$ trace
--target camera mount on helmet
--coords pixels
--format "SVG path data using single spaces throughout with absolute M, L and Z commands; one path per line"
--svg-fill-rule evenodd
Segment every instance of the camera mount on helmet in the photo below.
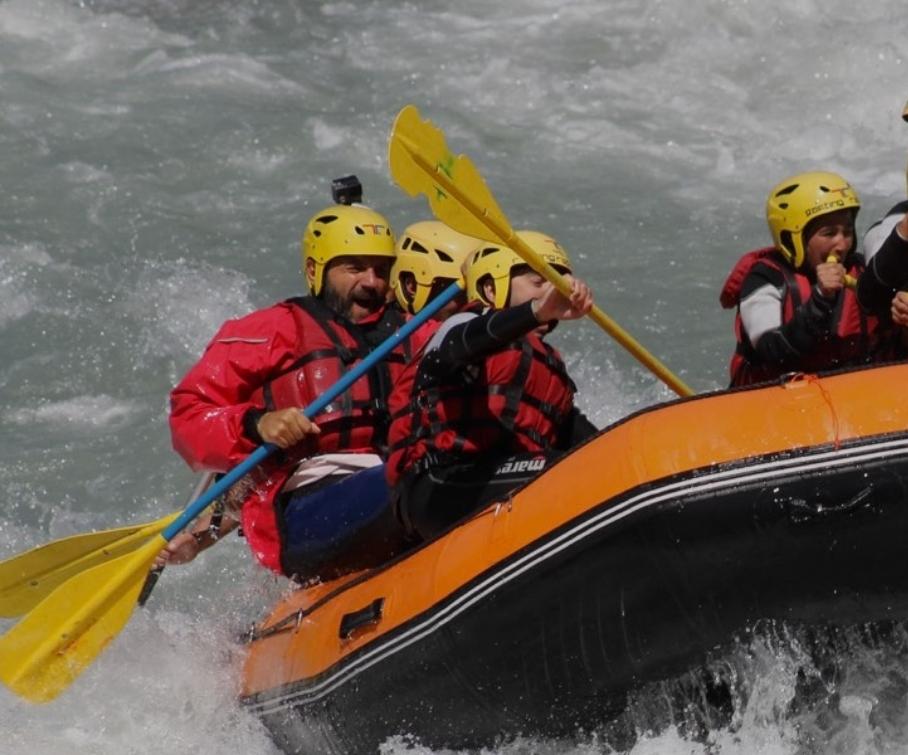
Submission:
M 346 176 L 336 178 L 332 181 L 331 190 L 333 200 L 336 204 L 348 206 L 354 204 L 362 203 L 363 193 L 363 187 L 356 175 L 351 174 Z

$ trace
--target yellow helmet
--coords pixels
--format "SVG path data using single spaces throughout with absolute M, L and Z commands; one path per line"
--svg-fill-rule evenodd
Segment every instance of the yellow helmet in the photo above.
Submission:
M 391 286 L 401 307 L 412 314 L 416 314 L 427 304 L 435 284 L 446 281 L 463 283 L 462 265 L 470 253 L 482 242 L 478 239 L 460 233 L 438 221 L 421 221 L 408 226 L 398 241 L 396 249 L 396 257 L 391 273 Z M 416 289 L 411 298 L 406 290 L 402 277 L 410 274 L 415 281 Z
M 766 207 L 767 220 L 775 246 L 796 269 L 801 267 L 805 259 L 803 233 L 807 224 L 816 218 L 845 209 L 852 209 L 856 215 L 861 206 L 857 193 L 847 181 L 837 174 L 825 172 L 810 172 L 793 176 L 781 182 L 770 191 Z
M 389 223 L 385 217 L 372 209 L 359 205 L 335 205 L 315 214 L 309 221 L 303 234 L 301 243 L 304 274 L 312 294 L 318 296 L 322 290 L 326 265 L 336 257 L 368 255 L 393 258 L 395 254 L 394 239 Z M 310 258 L 314 263 L 314 270 L 310 273 L 307 263 Z
M 510 273 L 516 267 L 527 264 L 518 254 L 508 247 L 485 242 L 473 254 L 468 261 L 465 275 L 468 300 L 488 303 L 499 309 L 506 307 L 510 292 Z M 564 273 L 571 273 L 571 264 L 566 252 L 555 239 L 545 234 L 534 231 L 518 231 L 516 235 L 524 241 L 547 262 Z M 487 276 L 491 276 L 495 284 L 494 302 L 489 302 L 481 292 L 481 283 Z

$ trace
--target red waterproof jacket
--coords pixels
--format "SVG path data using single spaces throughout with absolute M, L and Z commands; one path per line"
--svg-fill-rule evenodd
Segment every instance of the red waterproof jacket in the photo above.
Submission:
M 389 307 L 355 325 L 331 313 L 314 297 L 286 301 L 224 324 L 200 358 L 171 393 L 170 425 L 174 447 L 194 470 L 227 471 L 255 450 L 257 444 L 244 434 L 244 416 L 251 410 L 267 410 L 308 405 L 403 322 L 401 313 Z M 243 500 L 242 515 L 243 529 L 253 553 L 265 566 L 280 572 L 279 543 L 274 501 L 298 461 L 306 456 L 333 451 L 381 453 L 384 449 L 387 421 L 386 394 L 404 367 L 410 345 L 406 343 L 396 348 L 384 363 L 355 383 L 348 392 L 315 418 L 324 432 L 274 456 L 250 474 L 251 484 Z M 413 336 L 420 345 L 429 336 L 419 331 Z

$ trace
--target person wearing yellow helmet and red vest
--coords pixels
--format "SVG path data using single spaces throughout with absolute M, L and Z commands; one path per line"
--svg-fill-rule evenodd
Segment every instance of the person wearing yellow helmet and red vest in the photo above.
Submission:
M 421 357 L 422 349 L 443 321 L 466 305 L 466 282 L 463 271 L 469 255 L 485 242 L 456 231 L 440 221 L 419 221 L 408 226 L 398 240 L 395 261 L 391 271 L 391 288 L 401 309 L 408 315 L 415 315 L 435 297 L 456 281 L 464 291 L 442 307 L 425 326 L 415 333 L 411 343 L 416 358 Z M 408 421 L 410 416 L 410 395 L 416 369 L 404 370 L 395 383 L 388 404 L 392 425 L 399 420 Z
M 408 533 L 418 538 L 428 538 L 485 504 L 502 496 L 544 468 L 548 459 L 597 431 L 574 406 L 575 388 L 557 351 L 542 340 L 556 321 L 582 318 L 592 307 L 591 291 L 582 280 L 571 278 L 571 296 L 567 299 L 509 248 L 487 242 L 472 253 L 465 268 L 468 307 L 444 321 L 421 355 L 407 366 L 388 403 L 394 417 L 389 434 L 390 452 L 385 468 L 398 517 Z M 571 266 L 563 249 L 552 238 L 538 232 L 518 232 L 542 257 L 569 276 Z M 410 409 L 398 414 L 398 406 Z
M 279 446 L 282 452 L 252 473 L 233 490 L 247 543 L 262 564 L 286 575 L 310 575 L 341 545 L 356 558 L 356 543 L 351 544 L 336 512 L 341 510 L 352 528 L 372 526 L 387 508 L 387 493 L 380 455 L 384 453 L 389 420 L 386 401 L 392 385 L 409 356 L 406 342 L 311 421 L 300 412 L 402 324 L 403 314 L 387 304 L 395 244 L 389 222 L 379 213 L 362 205 L 335 205 L 313 215 L 302 237 L 303 266 L 310 293 L 224 323 L 199 360 L 172 391 L 170 422 L 174 447 L 195 470 L 224 471 L 238 463 L 264 441 Z M 192 532 L 173 538 L 159 559 L 160 564 L 188 562 L 217 536 L 238 525 L 228 520 L 211 530 L 209 520 L 200 520 Z M 378 550 L 377 559 L 393 554 L 395 533 L 379 534 Z
M 740 259 L 724 284 L 719 301 L 727 308 L 737 307 L 735 330 L 737 343 L 730 367 L 732 387 L 775 379 L 788 372 L 813 372 L 871 362 L 878 345 L 876 319 L 863 311 L 852 288 L 846 286 L 846 276 L 858 276 L 863 269 L 863 261 L 855 248 L 855 219 L 861 204 L 852 186 L 839 175 L 826 172 L 808 172 L 789 177 L 771 189 L 765 210 L 774 245 L 747 253 Z

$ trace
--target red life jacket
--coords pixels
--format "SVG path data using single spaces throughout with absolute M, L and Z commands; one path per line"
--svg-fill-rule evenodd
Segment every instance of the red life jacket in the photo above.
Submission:
M 386 432 L 388 425 L 387 398 L 394 381 L 399 377 L 410 355 L 409 343 L 405 340 L 368 373 L 362 377 L 315 418 L 321 430 L 320 435 L 311 435 L 273 461 L 269 460 L 249 475 L 253 485 L 245 495 L 242 507 L 243 528 L 250 548 L 262 564 L 280 573 L 280 539 L 277 523 L 276 500 L 297 461 L 308 456 L 333 452 L 360 452 L 383 453 L 386 447 Z M 306 407 L 405 322 L 403 314 L 395 308 L 387 307 L 377 322 L 366 327 L 354 327 L 312 296 L 292 299 L 297 329 L 299 357 L 289 369 L 277 375 L 256 391 L 252 400 L 270 410 L 291 407 Z
M 252 401 L 261 404 L 268 411 L 291 407 L 305 407 L 334 385 L 342 376 L 367 356 L 371 350 L 404 323 L 404 315 L 394 308 L 387 307 L 380 320 L 371 329 L 377 337 L 367 340 L 363 328 L 353 327 L 314 297 L 303 297 L 291 300 L 297 327 L 299 357 L 287 370 L 271 379 L 253 394 Z M 409 358 L 409 345 L 405 341 L 328 406 L 315 419 L 322 433 L 306 436 L 301 443 L 285 452 L 286 456 L 298 459 L 318 454 L 336 452 L 384 453 L 388 423 L 387 397 Z
M 429 453 L 444 456 L 474 456 L 488 452 L 500 455 L 547 450 L 555 446 L 559 430 L 570 414 L 576 389 L 558 352 L 533 332 L 484 359 L 476 374 L 464 372 L 448 384 L 414 390 L 421 356 L 415 358 L 404 370 L 389 399 L 392 420 L 389 435 L 390 454 L 386 463 L 386 475 L 391 486 Z
M 742 256 L 729 275 L 720 294 L 720 302 L 724 308 L 738 307 L 735 322 L 736 349 L 730 363 L 731 386 L 740 386 L 771 380 L 793 370 L 789 367 L 761 363 L 743 327 L 739 306 L 743 282 L 757 263 L 781 272 L 784 282 L 782 297 L 782 325 L 788 323 L 799 308 L 808 301 L 812 293 L 813 283 L 807 276 L 794 270 L 774 247 L 766 247 L 749 252 Z M 862 311 L 853 288 L 845 288 L 837 298 L 829 335 L 813 352 L 804 355 L 796 370 L 802 372 L 814 372 L 866 361 L 875 342 L 876 319 Z M 854 255 L 847 272 L 856 278 L 863 270 L 863 264 L 859 255 Z
M 419 415 L 412 396 L 413 388 L 426 343 L 423 348 L 415 354 L 412 360 L 404 369 L 394 385 L 388 400 L 388 409 L 390 417 L 390 424 L 388 433 L 389 455 L 386 461 L 386 477 L 390 486 L 394 486 L 401 476 L 403 467 L 410 454 L 410 445 L 414 421 Z

